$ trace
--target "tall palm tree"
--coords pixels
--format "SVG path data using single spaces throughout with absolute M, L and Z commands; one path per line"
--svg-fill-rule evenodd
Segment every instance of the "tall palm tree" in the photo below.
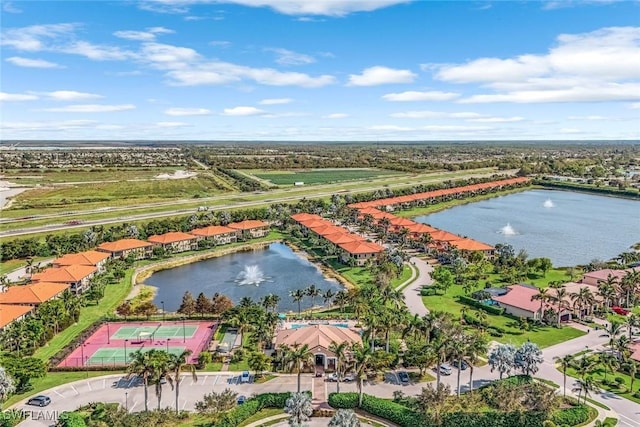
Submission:
M 297 302 L 298 306 L 298 315 L 300 318 L 301 312 L 301 303 L 303 299 L 306 295 L 305 291 L 302 289 L 295 289 L 297 290 L 290 291 L 290 297 L 294 300 L 292 301 Z
M 133 374 L 143 379 L 144 391 L 144 397 L 145 411 L 148 411 L 148 387 L 150 379 L 152 379 L 155 372 L 155 367 L 151 352 L 156 350 L 151 350 L 148 352 L 143 352 L 139 350 L 128 355 L 131 361 L 127 369 L 127 374 L 126 378 L 130 378 Z
M 197 381 L 196 369 L 194 365 L 187 362 L 188 357 L 192 354 L 192 350 L 187 349 L 180 354 L 170 354 L 169 359 L 169 368 L 172 374 L 169 378 L 172 383 L 172 387 L 175 383 L 175 410 L 177 414 L 179 410 L 179 390 L 181 379 L 181 374 L 184 369 L 188 370 L 192 375 L 193 380 Z
M 605 302 L 605 307 L 609 307 L 612 300 L 615 295 L 618 284 L 618 278 L 610 274 L 609 274 L 606 280 L 598 281 L 598 292 L 603 298 Z
M 151 358 L 153 366 L 153 380 L 155 384 L 155 392 L 157 399 L 157 409 L 160 411 L 163 388 L 163 379 L 169 379 L 171 371 L 170 358 L 170 354 L 163 350 L 152 349 L 147 353 L 151 353 Z
M 556 360 L 559 364 L 563 374 L 563 397 L 566 397 L 566 376 L 567 378 L 566 372 L 569 367 L 573 366 L 573 363 L 574 359 L 573 355 L 566 355 L 563 357 L 557 357 L 555 358 Z
M 328 289 L 322 294 L 323 301 L 325 305 L 329 305 L 333 299 L 336 294 L 333 290 L 329 289 Z
M 311 297 L 311 309 L 313 310 L 314 306 L 315 307 L 314 303 L 315 299 L 316 298 L 322 295 L 322 290 L 318 288 L 315 284 L 312 284 L 307 287 L 305 291 L 307 296 Z
M 559 326 L 561 322 L 561 318 L 563 309 L 567 306 L 566 298 L 568 297 L 568 293 L 565 287 L 561 285 L 561 287 L 555 289 L 555 295 L 552 300 L 557 304 L 557 325 Z
M 346 290 L 342 290 L 342 291 L 337 292 L 333 300 L 334 304 L 338 305 L 340 309 L 340 313 L 344 313 L 344 307 L 348 304 L 349 300 L 348 292 Z
M 578 316 L 580 320 L 582 319 L 583 309 L 587 307 L 591 308 L 595 301 L 595 299 L 590 289 L 586 287 L 582 287 L 576 292 L 571 293 L 570 297 L 573 303 L 574 310 L 578 307 Z M 590 308 L 589 312 L 593 311 Z
M 301 385 L 301 373 L 304 368 L 313 364 L 313 355 L 309 350 L 309 346 L 305 344 L 301 346 L 297 343 L 290 347 L 284 346 L 284 354 L 283 359 L 289 370 L 297 372 L 297 392 L 300 393 Z
M 336 373 L 336 392 L 340 394 L 340 382 L 342 379 L 346 365 L 347 351 L 349 347 L 348 342 L 344 341 L 340 343 L 335 343 L 337 342 L 333 341 L 329 344 L 328 350 L 335 354 L 336 360 L 336 365 L 335 369 Z
M 631 307 L 631 296 L 635 295 L 640 285 L 640 270 L 631 270 L 626 273 L 620 281 L 620 288 L 623 293 L 624 291 L 624 296 L 626 303 L 625 307 Z
M 542 320 L 544 313 L 544 305 L 550 300 L 551 296 L 548 290 L 548 288 L 542 288 L 544 289 L 540 289 L 538 294 L 532 296 L 531 299 L 533 301 L 538 300 L 536 301 L 540 301 L 540 320 Z
M 467 352 L 468 343 L 467 341 L 467 337 L 463 334 L 464 335 L 454 338 L 448 346 L 449 350 L 449 354 L 452 359 L 457 361 L 458 365 L 457 373 L 456 394 L 459 398 L 460 394 L 460 386 L 461 366 L 462 360 Z M 439 372 L 439 366 L 438 369 Z
M 366 377 L 366 373 L 369 369 L 372 361 L 372 352 L 369 347 L 356 344 L 351 347 L 353 359 L 353 369 L 356 379 L 359 396 L 358 402 L 358 406 L 362 407 L 363 391 L 364 380 Z
M 462 359 L 468 364 L 470 372 L 469 381 L 469 391 L 473 392 L 473 383 L 474 365 L 478 363 L 481 357 L 483 357 L 487 354 L 489 346 L 487 338 L 485 334 L 480 332 L 475 332 L 469 336 L 466 348 L 466 351 Z

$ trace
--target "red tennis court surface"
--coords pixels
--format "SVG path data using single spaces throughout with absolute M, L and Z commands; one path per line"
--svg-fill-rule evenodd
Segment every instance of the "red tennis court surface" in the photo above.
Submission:
M 57 366 L 64 367 L 107 366 L 126 365 L 131 358 L 131 354 L 139 350 L 146 351 L 153 349 L 163 350 L 173 353 L 180 353 L 185 349 L 193 350 L 189 362 L 195 363 L 200 352 L 208 348 L 218 323 L 214 322 L 174 321 L 157 322 L 117 322 L 104 324 L 81 345 L 77 348 Z

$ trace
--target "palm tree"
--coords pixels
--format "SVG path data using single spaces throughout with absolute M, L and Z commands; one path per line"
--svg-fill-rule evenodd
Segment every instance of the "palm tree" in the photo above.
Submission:
M 153 376 L 155 372 L 155 367 L 151 352 L 156 350 L 151 350 L 148 352 L 143 352 L 139 350 L 129 355 L 130 363 L 127 369 L 127 374 L 126 378 L 130 378 L 133 374 L 141 378 L 142 378 L 144 387 L 145 411 L 148 411 L 148 389 L 149 381 Z
M 308 421 L 313 412 L 310 394 L 297 392 L 298 393 L 292 393 L 290 397 L 286 400 L 284 412 L 290 414 L 289 425 L 294 426 L 302 426 L 304 421 Z
M 639 315 L 635 313 L 631 313 L 627 318 L 627 324 L 629 340 L 632 340 L 633 334 L 633 330 L 634 326 L 636 328 L 640 327 L 640 315 Z
M 625 294 L 626 307 L 631 307 L 630 297 L 635 294 L 640 284 L 640 271 L 630 270 L 626 274 L 620 281 L 620 288 Z
M 456 394 L 459 398 L 460 394 L 460 386 L 461 366 L 462 360 L 467 352 L 468 343 L 466 339 L 467 338 L 464 334 L 461 336 L 457 337 L 451 341 L 452 342 L 448 345 L 449 349 L 449 354 L 452 359 L 457 361 L 459 369 L 457 371 L 457 377 Z M 437 369 L 440 370 L 438 365 Z
M 466 348 L 466 351 L 462 358 L 468 364 L 470 372 L 469 381 L 469 391 L 473 392 L 473 381 L 474 365 L 478 363 L 480 357 L 486 355 L 488 350 L 488 341 L 485 334 L 476 332 L 469 336 Z
M 540 301 L 540 319 L 541 321 L 543 316 L 544 310 L 544 305 L 552 298 L 550 294 L 549 293 L 548 288 L 542 288 L 544 289 L 540 289 L 538 294 L 532 296 L 531 299 L 532 301 L 536 300 Z
M 617 277 L 609 274 L 606 280 L 602 281 L 598 281 L 598 292 L 603 298 L 605 302 L 605 307 L 609 308 L 612 298 L 615 296 L 618 283 Z
M 567 305 L 566 299 L 568 295 L 568 293 L 565 287 L 561 285 L 561 287 L 555 289 L 556 294 L 553 298 L 557 305 L 557 325 L 559 326 L 561 322 L 562 311 Z
M 290 291 L 290 297 L 294 300 L 292 301 L 297 302 L 298 306 L 298 314 L 300 318 L 301 312 L 301 302 L 306 295 L 305 291 L 302 289 L 295 289 L 297 290 Z
M 307 343 L 301 346 L 296 343 L 291 347 L 285 346 L 280 350 L 284 350 L 283 359 L 289 370 L 297 372 L 297 392 L 300 393 L 301 383 L 301 374 L 303 369 L 307 366 L 313 365 L 313 354 L 310 352 Z
M 372 359 L 372 353 L 369 347 L 363 346 L 358 344 L 352 345 L 353 365 L 353 369 L 356 379 L 359 396 L 358 403 L 359 408 L 362 406 L 363 392 L 363 384 L 366 377 L 366 373 L 370 366 Z
M 192 375 L 193 380 L 197 381 L 196 369 L 194 365 L 187 362 L 187 358 L 193 353 L 188 349 L 179 354 L 170 354 L 169 359 L 169 370 L 173 373 L 169 377 L 170 383 L 172 380 L 172 387 L 175 383 L 175 409 L 177 414 L 179 410 L 179 388 L 181 380 L 180 376 L 183 369 L 187 369 Z
M 329 305 L 336 294 L 336 293 L 332 291 L 334 290 L 328 289 L 322 294 L 323 301 L 325 305 Z
M 157 399 L 157 409 L 160 410 L 163 387 L 163 380 L 170 376 L 171 367 L 170 362 L 170 354 L 163 350 L 150 349 L 148 353 L 153 353 L 150 355 L 153 366 L 153 379 L 155 383 L 155 391 Z
M 264 371 L 266 371 L 270 368 L 272 359 L 262 351 L 255 351 L 250 353 L 247 361 L 249 368 L 256 372 L 256 377 L 260 377 Z
M 310 297 L 311 299 L 311 309 L 313 310 L 314 306 L 315 308 L 314 302 L 315 298 L 320 296 L 322 295 L 322 291 L 314 284 L 312 284 L 307 287 L 305 291 L 306 295 Z
M 328 427 L 360 427 L 361 423 L 353 410 L 349 409 L 338 409 L 333 416 L 329 422 Z
M 344 306 L 348 304 L 349 300 L 348 292 L 345 290 L 344 290 L 337 292 L 337 293 L 334 298 L 334 304 L 338 305 L 340 309 L 340 313 L 344 313 Z
M 344 373 L 346 359 L 348 347 L 348 342 L 344 341 L 338 344 L 334 340 L 329 344 L 328 350 L 335 354 L 336 360 L 336 365 L 335 369 L 336 373 L 336 392 L 340 394 L 340 382 Z
M 579 390 L 578 401 L 582 393 L 584 393 L 584 404 L 586 404 L 586 400 L 590 393 L 591 392 L 597 390 L 596 381 L 590 375 L 578 380 L 577 381 L 579 385 Z
M 573 303 L 574 311 L 577 305 L 578 309 L 578 316 L 581 321 L 584 307 L 592 307 L 595 301 L 595 299 L 590 289 L 586 287 L 582 287 L 576 292 L 570 294 L 570 297 Z M 591 312 L 591 309 L 588 311 Z
M 567 369 L 573 365 L 574 358 L 573 355 L 566 355 L 563 357 L 557 357 L 555 358 L 559 364 L 561 368 L 563 375 L 563 397 L 566 397 L 566 377 L 567 377 L 566 373 Z

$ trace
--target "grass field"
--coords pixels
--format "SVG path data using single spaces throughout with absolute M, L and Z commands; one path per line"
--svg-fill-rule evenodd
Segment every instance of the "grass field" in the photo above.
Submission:
M 14 170 L 8 170 L 3 173 L 4 178 L 12 182 L 25 185 L 36 184 L 44 185 L 49 184 L 98 181 L 121 180 L 139 180 L 152 179 L 160 174 L 171 174 L 178 170 L 185 170 L 185 167 L 155 167 L 153 168 L 106 168 L 87 169 L 73 168 L 72 170 L 55 168 L 57 169 L 34 170 L 30 169 Z
M 602 383 L 605 377 L 604 373 L 605 371 L 602 365 L 598 364 L 595 371 L 592 376 L 595 381 L 599 383 L 599 387 L 637 403 L 640 403 L 640 398 L 634 396 L 634 392 L 639 390 L 640 382 L 637 378 L 634 382 L 634 391 L 631 390 L 631 376 L 623 372 L 616 372 L 612 375 L 611 370 L 607 370 L 607 378 L 610 382 L 613 378 L 619 377 L 624 380 L 622 387 L 612 386 L 611 385 Z M 581 373 L 571 367 L 567 369 L 567 375 L 572 377 L 581 378 Z
M 518 326 L 516 320 L 510 317 L 499 315 L 495 315 L 487 313 L 487 323 L 491 326 L 496 326 L 504 329 L 506 332 L 503 337 L 490 337 L 494 340 L 505 343 L 510 343 L 517 346 L 527 341 L 533 342 L 537 344 L 542 348 L 553 345 L 584 335 L 584 332 L 574 328 L 568 327 L 557 328 L 552 326 L 535 327 L 528 331 L 521 330 Z M 458 318 L 460 315 L 460 311 L 464 306 L 469 309 L 468 314 L 474 316 L 476 310 L 457 301 L 455 297 L 464 294 L 461 286 L 456 285 L 447 290 L 447 294 L 441 295 L 442 294 L 422 297 L 423 302 L 428 309 L 432 311 L 443 311 L 451 313 Z
M 562 282 L 566 282 L 570 280 L 570 278 L 567 274 L 567 270 L 562 268 L 557 268 L 547 271 L 545 276 L 540 275 L 538 274 L 530 273 L 524 281 L 526 283 L 535 285 L 541 288 L 545 288 L 549 286 L 549 283 L 561 281 Z M 500 274 L 493 273 L 488 275 L 486 279 L 478 280 L 477 285 L 478 290 L 486 287 L 485 286 L 488 282 L 491 286 L 500 287 L 513 284 L 513 282 L 509 280 L 505 280 Z
M 270 182 L 277 185 L 292 185 L 296 182 L 302 182 L 306 185 L 365 179 L 388 175 L 400 175 L 403 173 L 387 170 L 362 168 L 364 169 L 323 169 L 303 170 L 297 171 L 293 170 L 289 171 L 244 171 L 259 178 Z

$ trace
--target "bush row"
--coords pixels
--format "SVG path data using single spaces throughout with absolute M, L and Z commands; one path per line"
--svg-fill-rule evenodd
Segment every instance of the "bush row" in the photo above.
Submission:
M 578 425 L 584 423 L 589 420 L 590 415 L 588 407 L 583 405 L 579 406 L 576 406 L 553 412 L 552 419 L 555 424 L 560 425 L 568 425 L 573 426 Z
M 227 412 L 218 420 L 213 424 L 208 425 L 211 427 L 236 427 L 250 417 L 254 415 L 261 410 L 265 408 L 284 408 L 287 400 L 292 393 L 286 392 L 284 393 L 266 393 L 255 396 L 247 400 L 244 404 L 237 406 L 233 409 Z
M 418 413 L 400 404 L 380 398 L 364 394 L 363 399 L 362 409 L 373 415 L 386 419 L 402 427 L 430 427 L 431 423 L 424 417 Z M 358 403 L 358 393 L 330 393 L 328 401 L 329 405 L 337 409 L 351 409 L 357 407 Z
M 481 302 L 470 297 L 461 294 L 458 298 L 459 302 L 482 310 L 488 313 L 498 315 L 502 315 L 506 309 L 499 307 L 495 306 L 487 305 Z

